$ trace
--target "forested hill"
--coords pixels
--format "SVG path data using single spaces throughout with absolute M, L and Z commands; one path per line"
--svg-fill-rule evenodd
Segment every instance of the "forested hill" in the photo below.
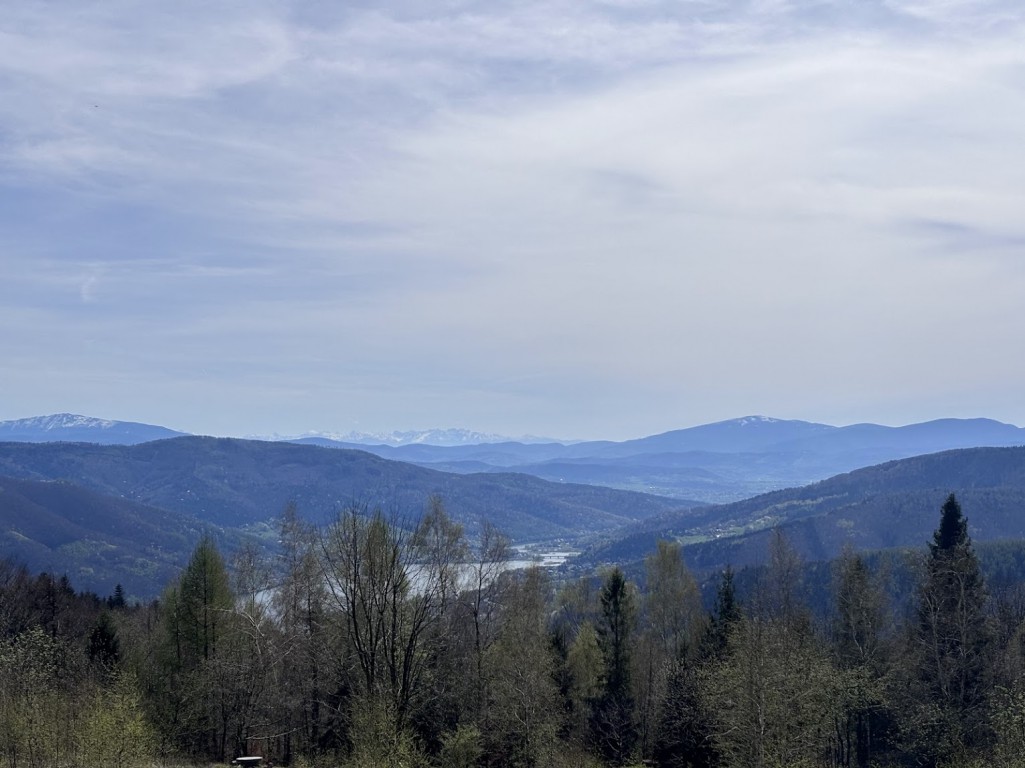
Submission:
M 0 477 L 0 557 L 26 565 L 30 571 L 66 575 L 78 586 L 102 594 L 111 594 L 119 583 L 130 598 L 153 598 L 175 577 L 202 533 L 216 534 L 216 540 L 233 550 L 241 539 L 241 534 L 230 529 L 217 531 L 190 516 L 95 492 L 67 482 L 22 480 Z
M 664 514 L 628 527 L 622 535 L 586 553 L 581 562 L 626 562 L 643 557 L 660 537 L 684 542 L 687 564 L 698 570 L 754 564 L 764 559 L 771 530 L 779 527 L 806 560 L 834 558 L 847 543 L 860 550 L 893 547 L 921 547 L 935 529 L 936 513 L 948 493 L 954 492 L 961 501 L 975 540 L 984 541 L 1025 537 L 1025 447 L 963 449 L 893 461 L 847 473 L 800 488 L 777 491 L 732 504 Z
M 519 474 L 456 475 L 383 459 L 361 451 L 338 450 L 282 443 L 199 437 L 182 437 L 130 446 L 69 443 L 0 443 L 0 476 L 37 480 L 64 480 L 103 494 L 189 515 L 210 525 L 241 528 L 277 518 L 288 503 L 295 502 L 303 516 L 318 524 L 333 518 L 344 505 L 378 506 L 390 513 L 417 515 L 431 494 L 440 495 L 451 515 L 472 531 L 485 516 L 516 541 L 533 541 L 607 530 L 680 506 L 681 502 L 649 495 L 598 487 L 553 483 Z

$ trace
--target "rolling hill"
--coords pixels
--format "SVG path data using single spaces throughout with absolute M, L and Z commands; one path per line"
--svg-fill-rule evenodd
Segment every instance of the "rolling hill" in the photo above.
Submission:
M 846 543 L 860 550 L 923 546 L 935 528 L 939 509 L 948 493 L 955 492 L 961 501 L 974 539 L 982 542 L 1025 537 L 1025 448 L 979 448 L 949 451 L 898 460 L 850 472 L 800 488 L 777 491 L 735 503 L 663 514 L 629 527 L 618 536 L 584 554 L 581 563 L 622 562 L 640 559 L 653 549 L 659 537 L 682 541 L 689 566 L 700 571 L 755 564 L 763 560 L 772 530 L 778 527 L 807 560 L 834 558 Z
M 552 483 L 527 475 L 513 473 L 457 475 L 388 460 L 361 451 L 331 450 L 312 446 L 222 438 L 182 437 L 130 446 L 59 443 L 0 443 L 0 476 L 37 480 L 64 480 L 99 493 L 184 514 L 214 526 L 260 531 L 292 501 L 304 516 L 317 523 L 329 522 L 345 505 L 363 504 L 406 515 L 418 515 L 429 495 L 440 494 L 449 512 L 472 532 L 485 516 L 518 542 L 568 538 L 611 529 L 681 505 L 677 502 L 655 496 L 586 485 Z

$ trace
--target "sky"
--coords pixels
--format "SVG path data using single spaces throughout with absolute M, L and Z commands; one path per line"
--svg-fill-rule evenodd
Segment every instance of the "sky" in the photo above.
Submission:
M 0 17 L 0 420 L 61 412 L 152 423 L 202 434 L 254 435 L 460 427 L 501 434 L 618 440 L 751 414 L 822 422 L 906 424 L 941 417 L 989 417 L 1025 426 L 1025 7 L 1017 0 L 652 0 L 465 2 L 266 0 L 139 3 L 132 0 L 11 0 Z

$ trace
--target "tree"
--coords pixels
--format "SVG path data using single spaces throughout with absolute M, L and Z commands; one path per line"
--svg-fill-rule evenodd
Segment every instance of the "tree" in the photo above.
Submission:
M 215 662 L 209 665 L 211 675 L 215 677 L 224 705 L 221 712 L 222 723 L 227 724 L 231 751 L 234 755 L 248 754 L 250 741 L 256 738 L 265 744 L 272 732 L 270 724 L 279 721 L 276 698 L 270 696 L 271 688 L 280 688 L 283 660 L 287 650 L 282 642 L 278 624 L 273 617 L 266 599 L 272 585 L 270 568 L 260 551 L 252 545 L 244 545 L 234 554 L 232 570 L 235 600 L 230 615 L 229 634 Z
M 127 606 L 123 587 L 119 582 L 115 587 L 113 594 L 107 598 L 107 607 L 114 610 L 123 609 Z
M 604 661 L 596 630 L 591 622 L 587 621 L 581 625 L 572 643 L 567 650 L 565 664 L 568 675 L 568 690 L 570 721 L 570 730 L 578 735 L 589 722 L 592 703 L 598 700 L 602 691 L 604 672 Z
M 876 750 L 879 732 L 883 730 L 887 682 L 887 650 L 884 646 L 885 600 L 880 584 L 870 572 L 863 558 L 846 549 L 834 563 L 834 614 L 832 622 L 832 646 L 836 664 L 843 678 L 843 703 L 837 723 L 836 761 L 841 767 L 855 764 L 861 768 L 867 768 Z
M 691 659 L 684 657 L 674 661 L 668 669 L 665 694 L 659 714 L 652 751 L 652 757 L 655 765 L 665 768 L 707 768 L 718 764 L 712 736 L 714 731 L 712 716 L 708 709 L 701 685 L 701 668 Z
M 479 537 L 470 566 L 468 587 L 462 594 L 464 613 L 468 613 L 471 619 L 474 679 L 474 688 L 472 696 L 474 720 L 479 723 L 485 720 L 487 700 L 487 677 L 485 669 L 485 658 L 497 637 L 498 617 L 505 602 L 505 581 L 500 578 L 509 558 L 510 546 L 509 540 L 489 521 L 484 520 L 481 526 Z
M 740 605 L 736 597 L 733 570 L 728 565 L 723 572 L 717 587 L 715 608 L 704 625 L 695 653 L 679 657 L 668 669 L 665 696 L 658 719 L 652 756 L 656 765 L 672 768 L 705 768 L 720 764 L 715 745 L 715 721 L 710 707 L 709 682 L 717 676 L 729 652 L 730 640 L 743 618 Z
M 604 683 L 602 693 L 593 706 L 591 720 L 592 738 L 600 753 L 616 764 L 623 764 L 631 757 L 636 741 L 636 731 L 633 720 L 634 704 L 631 676 L 631 653 L 636 614 L 634 591 L 632 585 L 628 583 L 621 569 L 615 567 L 605 577 L 599 598 L 601 609 L 597 631 L 604 662 Z
M 234 600 L 225 563 L 213 539 L 206 535 L 198 544 L 167 604 L 173 612 L 169 626 L 177 659 L 182 665 L 188 667 L 216 656 L 219 643 L 222 639 Z
M 161 726 L 168 748 L 173 746 L 195 755 L 224 760 L 227 748 L 229 705 L 225 692 L 214 684 L 218 677 L 213 674 L 219 653 L 224 650 L 232 619 L 234 600 L 225 563 L 212 538 L 206 536 L 199 542 L 179 580 L 168 589 L 162 602 L 163 643 L 149 685 L 160 711 L 156 720 Z
M 555 661 L 548 639 L 546 616 L 550 586 L 546 574 L 535 565 L 513 578 L 509 587 L 500 630 L 487 655 L 492 680 L 486 732 L 492 764 L 520 768 L 542 768 L 553 764 L 559 723 L 555 715 L 557 695 L 554 677 Z
M 440 630 L 458 584 L 458 571 L 462 550 L 462 530 L 449 519 L 440 503 L 432 502 L 427 515 L 411 530 L 385 517 L 382 512 L 349 507 L 320 539 L 329 597 L 342 624 L 340 638 L 344 645 L 336 649 L 338 666 L 352 665 L 356 673 L 347 682 L 353 695 L 348 710 L 354 727 L 357 719 L 372 715 L 373 723 L 362 722 L 362 729 L 350 728 L 350 734 L 376 742 L 354 745 L 368 755 L 389 750 L 388 744 L 376 743 L 385 738 L 393 749 L 405 748 L 415 709 L 431 694 L 429 674 L 445 639 Z
M 130 675 L 120 673 L 115 675 L 109 687 L 99 690 L 91 697 L 78 730 L 79 749 L 84 765 L 129 768 L 148 763 L 152 758 L 156 742 L 153 731 L 144 714 L 136 682 Z
M 115 624 L 109 613 L 104 610 L 97 619 L 89 635 L 88 650 L 89 659 L 106 673 L 110 673 L 120 660 L 120 642 Z
M 294 503 L 286 506 L 279 523 L 280 559 L 283 580 L 279 588 L 274 590 L 272 600 L 282 635 L 283 653 L 282 685 L 279 693 L 287 718 L 282 754 L 286 762 L 291 762 L 293 752 L 314 753 L 332 746 L 331 719 L 330 714 L 339 704 L 331 694 L 330 678 L 325 650 L 328 646 L 326 612 L 326 584 L 318 557 L 317 533 L 313 527 L 302 520 Z
M 798 558 L 779 531 L 770 543 L 769 563 L 760 580 L 750 613 L 733 622 L 726 636 L 726 653 L 703 668 L 701 685 L 709 712 L 714 714 L 714 745 L 723 765 L 750 768 L 817 764 L 829 755 L 833 726 L 839 703 L 839 678 L 812 630 L 807 609 L 798 598 Z
M 675 658 L 685 653 L 692 644 L 694 632 L 699 626 L 702 614 L 700 594 L 696 581 L 684 563 L 680 543 L 658 540 L 655 552 L 645 559 L 646 581 L 647 586 L 644 603 L 644 610 L 647 626 L 654 639 L 659 651 L 664 657 Z
M 740 605 L 736 597 L 734 581 L 734 572 L 731 566 L 727 566 L 723 572 L 717 590 L 715 609 L 711 615 L 701 642 L 700 654 L 703 659 L 719 659 L 727 652 L 729 634 L 742 616 Z
M 650 755 L 656 726 L 660 719 L 668 679 L 672 671 L 692 653 L 703 613 L 697 584 L 683 562 L 679 543 L 659 540 L 655 551 L 645 559 L 646 589 L 643 600 L 643 629 L 640 636 L 636 679 L 638 692 L 641 751 L 644 756 Z
M 0 752 L 12 766 L 42 768 L 66 763 L 74 748 L 74 733 L 71 727 L 78 713 L 77 691 L 81 680 L 81 661 L 62 638 L 56 638 L 37 627 L 20 634 L 8 642 L 0 642 Z
M 986 610 L 987 597 L 984 583 L 959 502 L 951 493 L 942 506 L 940 523 L 930 544 L 924 580 L 919 591 L 917 623 L 912 654 L 917 674 L 913 687 L 913 706 L 907 709 L 915 716 L 905 722 L 905 734 L 912 749 L 939 757 L 958 754 L 980 743 L 985 735 L 991 629 Z

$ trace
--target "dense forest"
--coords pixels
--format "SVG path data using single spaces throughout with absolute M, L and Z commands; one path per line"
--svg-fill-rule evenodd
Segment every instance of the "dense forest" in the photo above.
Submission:
M 201 541 L 180 576 L 153 603 L 128 605 L 121 590 L 106 598 L 76 592 L 67 579 L 34 574 L 11 562 L 0 563 L 0 765 L 11 768 L 221 763 L 241 754 L 260 754 L 280 765 L 407 766 L 623 766 L 705 767 L 1022 765 L 1025 754 L 1025 590 L 1013 582 L 988 589 L 958 501 L 952 494 L 938 511 L 938 526 L 928 547 L 903 559 L 911 593 L 896 598 L 884 559 L 846 552 L 827 569 L 808 570 L 780 531 L 770 541 L 764 567 L 737 578 L 729 567 L 717 577 L 709 610 L 676 542 L 659 541 L 635 583 L 618 568 L 559 584 L 543 569 L 508 571 L 509 540 L 487 523 L 471 541 L 434 497 L 420 520 L 400 520 L 366 508 L 346 508 L 329 526 L 312 527 L 290 506 L 279 521 L 280 554 L 273 562 L 245 547 L 227 563 L 211 538 Z M 812 611 L 801 582 L 807 572 L 829 582 L 827 607 Z

